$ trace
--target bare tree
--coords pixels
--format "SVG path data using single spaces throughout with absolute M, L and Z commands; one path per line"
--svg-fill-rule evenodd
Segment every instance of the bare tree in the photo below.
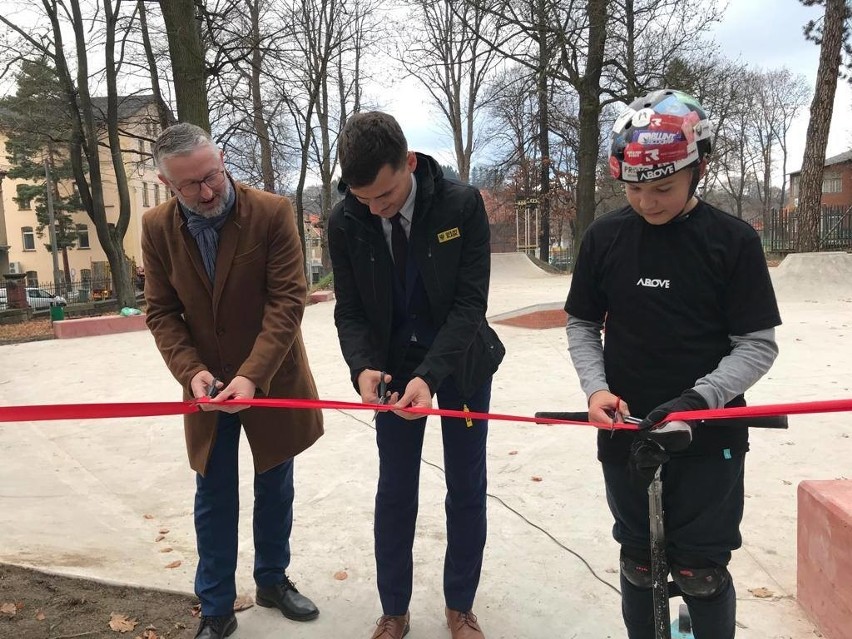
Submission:
M 474 4 L 459 4 L 453 0 L 412 0 L 409 5 L 411 10 L 406 22 L 410 25 L 419 25 L 419 29 L 407 35 L 400 58 L 407 71 L 420 82 L 431 95 L 433 104 L 442 114 L 452 136 L 459 177 L 463 181 L 469 181 L 472 156 L 478 145 L 477 132 L 477 116 L 485 106 L 483 88 L 498 59 L 495 51 L 484 44 L 482 37 L 493 39 L 492 28 L 493 22 L 481 6 Z
M 207 68 L 205 62 L 205 51 L 201 36 L 201 23 L 197 13 L 196 0 L 159 0 L 168 39 L 173 76 L 176 80 L 174 87 L 179 121 L 195 124 L 210 131 L 209 109 L 207 99 Z
M 69 150 L 75 182 L 84 206 L 95 227 L 99 242 L 108 259 L 116 295 L 121 306 L 135 306 L 135 294 L 128 261 L 123 248 L 123 241 L 130 219 L 129 193 L 119 135 L 117 83 L 123 60 L 116 56 L 116 49 L 124 52 L 124 42 L 118 43 L 117 39 L 126 37 L 127 33 L 117 30 L 123 1 L 102 0 L 95 5 L 95 15 L 103 14 L 104 51 L 103 72 L 107 90 L 107 108 L 103 118 L 99 118 L 90 91 L 90 78 L 87 36 L 97 24 L 94 18 L 84 19 L 79 0 L 42 0 L 42 16 L 49 21 L 51 27 L 42 31 L 19 25 L 0 14 L 0 21 L 26 41 L 38 54 L 48 57 L 55 68 L 70 108 L 71 137 Z M 100 155 L 100 139 L 102 126 L 106 131 L 111 153 L 111 163 L 119 196 L 118 215 L 110 214 L 114 221 L 108 219 L 104 198 L 103 168 Z M 72 73 L 63 38 L 67 28 L 74 38 L 71 52 L 77 73 Z
M 157 107 L 159 129 L 165 129 L 172 123 L 173 117 L 161 91 L 159 73 L 157 69 L 157 58 L 153 48 L 148 25 L 148 11 L 145 0 L 137 0 L 137 6 L 142 43 L 149 74 L 152 90 Z
M 819 229 L 821 217 L 821 194 L 825 154 L 844 42 L 848 37 L 848 21 L 852 10 L 847 0 L 802 0 L 803 4 L 810 5 L 818 4 L 826 6 L 821 26 L 812 22 L 805 27 L 806 37 L 820 44 L 820 57 L 807 134 L 808 143 L 805 149 L 800 180 L 799 203 L 801 225 L 798 250 L 802 252 L 817 251 L 820 247 Z

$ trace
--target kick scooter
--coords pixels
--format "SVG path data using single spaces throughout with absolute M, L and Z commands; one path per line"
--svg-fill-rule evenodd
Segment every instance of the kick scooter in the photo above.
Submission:
M 650 453 L 645 457 L 650 463 L 642 468 L 649 472 L 653 472 L 653 478 L 648 487 L 652 589 L 654 616 L 655 639 L 694 639 L 691 621 L 687 605 L 683 602 L 679 608 L 678 618 L 671 622 L 669 602 L 670 597 L 682 595 L 676 584 L 668 579 L 670 570 L 666 553 L 665 522 L 662 497 L 663 493 L 662 466 L 668 458 L 664 449 L 646 436 L 643 441 L 651 448 Z M 786 429 L 788 425 L 786 416 L 730 418 L 724 420 L 724 424 L 747 427 Z M 534 417 L 572 421 L 588 421 L 588 412 L 536 412 Z M 628 417 L 624 422 L 638 424 L 641 420 Z M 712 424 L 700 420 L 699 424 L 712 429 Z

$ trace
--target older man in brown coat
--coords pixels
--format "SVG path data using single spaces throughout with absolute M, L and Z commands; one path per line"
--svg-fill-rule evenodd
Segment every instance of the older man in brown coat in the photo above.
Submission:
M 196 638 L 220 639 L 233 633 L 238 625 L 233 614 L 238 538 L 238 446 L 241 426 L 251 447 L 255 470 L 254 531 L 256 599 L 259 605 L 278 608 L 287 618 L 305 622 L 320 614 L 315 605 L 298 592 L 285 573 L 290 561 L 289 539 L 293 513 L 293 458 L 323 435 L 320 411 L 237 407 L 222 403 L 233 398 L 271 397 L 316 398 L 317 394 L 300 331 L 306 296 L 303 258 L 291 205 L 286 198 L 234 183 L 224 167 L 223 154 L 204 130 L 184 122 L 164 130 L 155 144 L 154 155 L 160 178 L 177 196 L 143 215 L 142 244 L 146 281 L 147 323 L 169 370 L 183 387 L 185 399 L 213 396 L 211 402 L 184 419 L 189 462 L 196 473 L 195 521 L 199 559 L 195 583 L 203 614 Z

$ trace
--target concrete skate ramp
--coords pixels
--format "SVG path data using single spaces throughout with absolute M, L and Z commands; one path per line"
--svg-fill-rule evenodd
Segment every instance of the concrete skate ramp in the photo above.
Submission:
M 491 274 L 492 280 L 506 278 L 512 278 L 537 279 L 554 277 L 554 275 L 546 272 L 534 263 L 525 253 L 514 252 L 512 253 L 492 253 L 491 258 Z
M 817 301 L 826 302 L 841 300 L 852 301 L 852 254 L 843 252 L 792 253 L 784 258 L 780 265 L 771 270 L 773 285 L 780 300 L 792 302 L 796 301 L 809 302 Z

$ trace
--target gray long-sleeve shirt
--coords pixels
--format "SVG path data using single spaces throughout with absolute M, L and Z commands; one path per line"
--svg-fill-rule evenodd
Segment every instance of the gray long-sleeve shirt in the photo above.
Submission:
M 736 336 L 729 336 L 731 343 L 731 353 L 721 359 L 716 369 L 696 381 L 694 388 L 707 401 L 709 408 L 720 408 L 752 386 L 768 371 L 779 353 L 773 328 Z M 587 398 L 597 391 L 609 390 L 605 373 L 601 323 L 569 317 L 566 329 L 569 353 L 580 380 L 581 387 Z

